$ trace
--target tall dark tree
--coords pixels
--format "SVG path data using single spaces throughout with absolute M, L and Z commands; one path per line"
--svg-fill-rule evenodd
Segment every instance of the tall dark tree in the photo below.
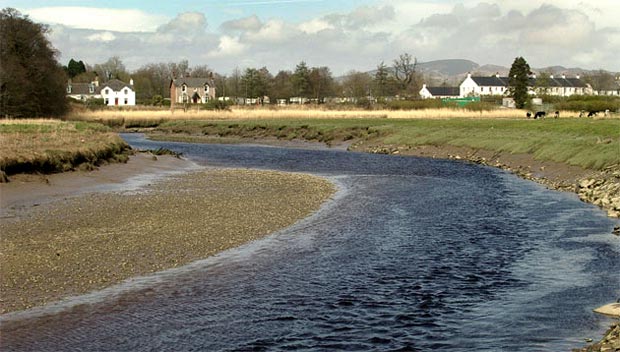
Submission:
M 329 95 L 334 95 L 334 81 L 331 72 L 329 68 L 324 66 L 325 67 L 313 67 L 310 71 L 308 76 L 309 80 L 310 89 L 312 96 L 312 98 L 317 99 L 317 102 L 321 102 L 323 98 Z
M 86 68 L 84 63 L 80 60 L 81 61 L 76 61 L 72 58 L 69 62 L 67 66 L 66 65 L 65 70 L 70 78 L 74 78 L 78 75 L 86 72 Z
M 274 99 L 287 99 L 295 95 L 295 90 L 294 90 L 291 77 L 292 77 L 292 72 L 288 71 L 279 71 L 273 79 L 270 91 L 268 95 Z
M 526 60 L 522 57 L 516 57 L 509 72 L 509 91 L 515 102 L 516 108 L 524 108 L 528 99 L 528 94 L 529 76 L 531 73 L 530 67 Z
M 62 67 L 56 60 L 57 51 L 52 47 L 46 35 L 49 31 L 47 26 L 34 22 L 14 9 L 7 8 L 0 11 L 0 117 L 36 117 L 59 116 L 67 112 L 66 91 L 66 75 Z
M 310 81 L 309 74 L 310 76 L 310 71 L 305 62 L 303 61 L 297 65 L 294 73 L 292 77 L 292 82 L 295 92 L 295 94 L 301 97 L 306 97 L 306 98 L 310 97 Z

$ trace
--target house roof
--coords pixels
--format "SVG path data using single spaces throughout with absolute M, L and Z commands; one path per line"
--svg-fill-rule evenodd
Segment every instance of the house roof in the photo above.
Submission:
M 507 87 L 509 81 L 508 77 L 499 77 L 495 76 L 485 77 L 476 77 L 472 76 L 472 81 L 473 79 L 475 83 L 480 86 L 490 86 Z
M 117 79 L 113 79 L 106 82 L 102 85 L 102 89 L 104 87 L 108 87 L 115 91 L 119 91 L 126 87 L 127 87 L 133 90 L 133 87 L 130 85 Z
M 458 87 L 426 87 L 427 90 L 434 96 L 459 96 L 460 94 L 460 88 Z
M 212 81 L 210 78 L 188 77 L 184 78 L 179 78 L 175 79 L 172 81 L 174 85 L 178 87 L 184 84 L 189 87 L 197 88 L 199 87 L 203 87 L 206 85 L 213 86 Z
M 584 88 L 588 86 L 580 79 L 575 77 L 576 78 L 548 77 L 548 87 L 573 87 Z M 509 77 L 499 77 L 495 76 L 487 77 L 476 77 L 472 76 L 471 79 L 479 86 L 493 86 L 508 87 L 509 83 Z M 537 78 L 531 77 L 528 80 L 528 85 L 532 87 L 537 86 Z
M 69 83 L 68 86 L 70 86 L 71 90 L 69 94 L 79 94 L 81 95 L 100 94 L 101 88 L 93 85 L 90 83 Z M 94 92 L 90 92 L 90 86 L 92 85 L 94 89 Z

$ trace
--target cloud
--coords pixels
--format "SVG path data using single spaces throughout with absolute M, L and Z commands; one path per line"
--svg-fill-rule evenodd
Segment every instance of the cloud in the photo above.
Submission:
M 199 35 L 205 33 L 207 22 L 205 15 L 203 13 L 195 12 L 186 12 L 177 15 L 176 17 L 167 23 L 160 25 L 157 29 L 157 33 L 166 33 L 179 34 L 189 36 Z
M 105 31 L 107 32 L 101 32 L 92 34 L 86 37 L 90 41 L 94 41 L 107 42 L 112 41 L 116 39 L 116 37 L 113 33 L 109 32 Z
M 111 9 L 105 8 L 83 7 L 42 7 L 44 8 L 25 9 L 21 11 L 30 16 L 33 20 L 51 24 L 58 24 L 72 28 L 100 30 L 104 30 L 116 32 L 148 32 L 153 31 L 168 19 L 163 16 L 148 14 L 139 10 Z
M 233 37 L 226 35 L 220 36 L 219 44 L 216 50 L 210 52 L 207 56 L 212 58 L 227 57 L 233 57 L 239 55 L 245 51 L 246 47 L 247 46 L 240 42 L 239 37 Z
M 64 62 L 73 57 L 91 64 L 103 62 L 113 55 L 120 56 L 128 68 L 134 69 L 144 64 L 189 59 L 192 66 L 205 64 L 222 73 L 227 73 L 235 67 L 267 67 L 271 70 L 292 69 L 303 59 L 311 66 L 329 66 L 337 76 L 352 69 L 363 71 L 373 69 L 381 60 L 389 64 L 400 54 L 408 52 L 422 61 L 451 58 L 471 59 L 481 64 L 496 64 L 509 66 L 516 56 L 524 56 L 533 67 L 557 65 L 620 70 L 616 54 L 620 41 L 620 26 L 605 20 L 606 8 L 598 3 L 580 8 L 576 5 L 578 0 L 566 0 L 569 6 L 555 5 L 559 0 L 547 0 L 552 5 L 534 6 L 529 1 L 515 0 L 479 2 L 475 0 L 462 0 L 462 4 L 450 5 L 445 3 L 435 4 L 414 0 L 378 0 L 374 6 L 360 6 L 348 12 L 321 15 L 298 22 L 279 17 L 263 20 L 256 15 L 242 16 L 223 23 L 216 28 L 208 28 L 207 14 L 196 12 L 182 13 L 171 19 L 160 21 L 147 32 L 141 31 L 114 30 L 104 26 L 100 29 L 82 29 L 69 24 L 53 26 L 50 38 L 62 54 Z M 609 2 L 610 10 L 619 6 Z
M 251 16 L 235 20 L 225 21 L 219 28 L 225 32 L 246 31 L 254 31 L 258 30 L 262 27 L 262 23 L 256 15 Z

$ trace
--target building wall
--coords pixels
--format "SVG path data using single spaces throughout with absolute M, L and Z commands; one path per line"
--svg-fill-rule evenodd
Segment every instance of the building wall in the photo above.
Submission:
M 463 81 L 459 87 L 460 89 L 460 97 L 465 97 L 471 95 L 479 95 L 481 94 L 481 90 L 477 83 L 468 75 L 468 77 Z
M 203 87 L 192 87 L 186 86 L 185 93 L 182 86 L 177 87 L 173 82 L 171 85 L 171 99 L 174 103 L 183 104 L 184 102 L 184 92 L 188 103 L 193 103 L 192 98 L 195 93 L 199 94 L 201 100 L 196 103 L 205 103 L 208 101 L 215 99 L 215 87 L 208 86 L 208 91 Z
M 104 100 L 104 104 L 108 106 L 135 106 L 135 93 L 132 89 L 127 86 L 123 88 L 119 91 L 115 91 L 110 87 L 104 86 L 101 91 L 101 95 Z

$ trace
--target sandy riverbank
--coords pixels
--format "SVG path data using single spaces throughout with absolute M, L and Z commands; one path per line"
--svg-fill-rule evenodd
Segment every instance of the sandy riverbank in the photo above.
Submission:
M 140 155 L 131 159 L 128 164 L 107 165 L 91 173 L 70 173 L 46 176 L 19 176 L 10 183 L 0 185 L 1 208 L 0 237 L 0 312 L 5 313 L 42 305 L 67 297 L 101 289 L 129 278 L 183 265 L 259 238 L 290 225 L 314 211 L 334 193 L 334 187 L 329 181 L 314 176 L 276 172 L 247 170 L 197 170 L 192 163 L 171 157 L 159 157 L 155 161 L 151 156 Z

